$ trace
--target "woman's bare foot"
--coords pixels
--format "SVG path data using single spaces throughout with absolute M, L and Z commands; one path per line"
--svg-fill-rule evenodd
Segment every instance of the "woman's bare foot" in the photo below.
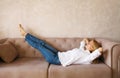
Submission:
M 19 28 L 22 36 L 26 36 L 27 33 L 25 31 L 21 24 L 19 24 Z

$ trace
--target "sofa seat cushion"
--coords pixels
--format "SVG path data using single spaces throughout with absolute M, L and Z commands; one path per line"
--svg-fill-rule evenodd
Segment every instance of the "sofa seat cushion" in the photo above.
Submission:
M 35 58 L 19 58 L 13 62 L 8 64 L 4 63 L 0 63 L 0 78 L 47 78 L 47 71 L 49 64 L 42 58 L 37 58 L 33 57 Z
M 101 64 L 97 64 L 83 65 L 72 65 L 67 67 L 63 67 L 59 65 L 60 66 L 56 65 L 50 65 L 48 77 L 49 75 L 49 78 L 111 78 L 111 69 L 106 65 L 102 63 Z

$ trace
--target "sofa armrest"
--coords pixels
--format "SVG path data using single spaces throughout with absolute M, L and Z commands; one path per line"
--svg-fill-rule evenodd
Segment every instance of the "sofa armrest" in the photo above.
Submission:
M 112 56 L 111 60 L 112 58 L 111 63 L 112 65 L 111 66 L 112 68 L 113 78 L 120 78 L 120 44 L 116 44 L 112 49 L 112 54 L 111 58 Z
M 118 77 L 120 77 L 120 55 L 119 57 L 118 64 L 119 62 L 118 67 Z
M 104 63 L 108 65 L 112 70 L 112 75 L 113 77 L 111 78 L 120 78 L 120 43 L 109 40 L 103 39 L 97 39 L 99 40 L 96 40 L 100 42 L 102 46 L 104 51 L 105 51 L 103 55 L 104 59 Z

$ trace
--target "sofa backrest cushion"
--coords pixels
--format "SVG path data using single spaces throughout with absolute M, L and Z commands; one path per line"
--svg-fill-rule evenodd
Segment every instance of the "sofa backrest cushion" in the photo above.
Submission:
M 24 39 L 25 38 L 8 38 L 7 40 L 14 44 L 14 46 L 15 46 L 17 51 L 19 55 L 19 57 L 43 57 L 40 52 L 36 49 L 30 46 Z M 83 39 L 81 38 L 44 38 L 44 42 L 45 41 L 50 44 L 50 45 L 54 47 L 60 51 L 64 51 L 79 47 L 80 45 L 80 41 Z
M 43 57 L 39 51 L 31 46 L 26 42 L 24 38 L 8 38 L 7 41 L 11 42 L 15 47 L 19 55 L 19 57 Z M 54 47 L 58 50 L 61 51 L 65 51 L 70 50 L 74 48 L 78 48 L 80 45 L 80 43 L 83 38 L 44 38 L 43 40 L 50 44 L 50 45 Z M 100 40 L 99 42 L 101 42 Z
M 24 38 L 8 38 L 7 41 L 11 42 L 15 47 L 18 53 L 18 57 L 42 57 L 42 56 L 39 51 L 31 46 L 26 42 Z

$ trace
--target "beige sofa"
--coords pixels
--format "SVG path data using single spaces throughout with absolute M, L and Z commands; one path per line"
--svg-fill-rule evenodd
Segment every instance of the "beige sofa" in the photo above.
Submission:
M 97 38 L 95 39 L 101 43 L 105 51 L 104 55 L 103 53 L 104 60 L 102 63 L 86 65 L 72 65 L 67 67 L 63 67 L 59 65 L 55 65 L 47 63 L 38 50 L 35 49 L 28 45 L 28 43 L 22 38 L 5 38 L 7 39 L 2 39 L 0 40 L 0 44 L 2 44 L 7 41 L 10 41 L 15 47 L 18 53 L 18 56 L 13 62 L 9 63 L 0 62 L 0 78 L 120 78 L 120 44 L 113 42 L 109 40 Z M 45 38 L 45 41 L 49 42 L 52 45 L 58 49 L 62 51 L 68 50 L 77 47 L 79 47 L 79 42 L 83 39 L 81 38 Z

